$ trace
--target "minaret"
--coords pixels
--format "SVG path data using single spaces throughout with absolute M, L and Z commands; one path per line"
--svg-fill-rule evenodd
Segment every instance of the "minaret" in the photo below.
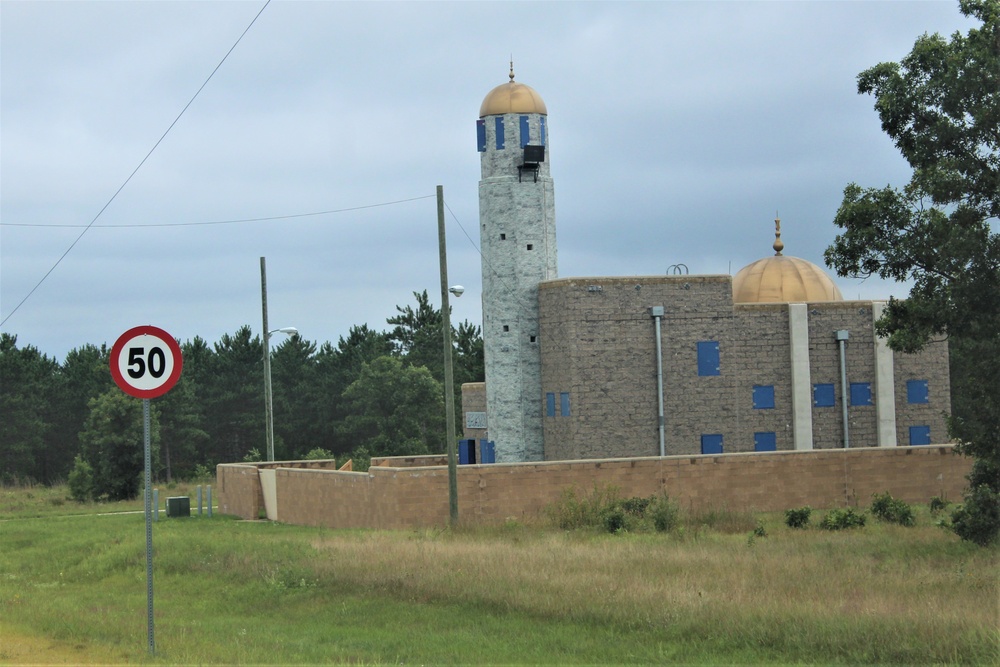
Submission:
M 494 88 L 483 101 L 477 126 L 478 149 L 481 154 L 482 177 L 479 186 L 483 288 L 483 327 L 487 404 L 487 437 L 494 442 L 497 462 L 537 461 L 544 460 L 540 350 L 538 340 L 538 282 L 557 277 L 554 196 L 549 166 L 547 110 L 540 96 L 531 87 L 515 82 L 512 62 L 508 82 Z

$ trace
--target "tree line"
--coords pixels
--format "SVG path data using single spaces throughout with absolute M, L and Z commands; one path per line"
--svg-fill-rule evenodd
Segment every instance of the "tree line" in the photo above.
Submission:
M 274 448 L 276 460 L 301 459 L 318 449 L 336 456 L 368 457 L 445 451 L 444 369 L 441 311 L 430 304 L 426 290 L 415 294 L 416 305 L 397 306 L 386 330 L 377 331 L 364 324 L 351 327 L 347 336 L 321 345 L 295 334 L 270 347 L 274 424 Z M 77 464 L 88 467 L 101 491 L 96 496 L 134 497 L 142 467 L 141 401 L 125 395 L 110 378 L 108 344 L 86 344 L 69 352 L 61 364 L 31 345 L 18 346 L 17 336 L 3 332 L 0 343 L 0 482 L 32 481 L 49 485 L 67 480 Z M 217 463 L 258 459 L 266 450 L 262 337 L 246 325 L 210 344 L 199 336 L 180 343 L 184 367 L 176 387 L 151 403 L 155 477 L 162 482 L 190 478 L 213 470 Z M 463 320 L 452 332 L 456 405 L 460 405 L 460 384 L 485 380 L 481 328 Z

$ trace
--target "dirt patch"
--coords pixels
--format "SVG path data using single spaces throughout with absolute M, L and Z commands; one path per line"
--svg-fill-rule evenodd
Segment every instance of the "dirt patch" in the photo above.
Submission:
M 32 634 L 4 623 L 0 623 L 0 665 L 91 665 L 102 664 L 106 665 L 123 664 L 127 662 L 121 655 L 117 656 L 105 649 L 86 643 L 57 640 Z

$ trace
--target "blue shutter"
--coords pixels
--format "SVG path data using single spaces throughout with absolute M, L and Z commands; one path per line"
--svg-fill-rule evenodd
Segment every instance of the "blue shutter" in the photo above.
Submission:
M 544 146 L 546 145 L 546 117 L 542 116 L 539 120 L 540 132 L 540 144 Z
M 488 463 L 495 463 L 495 445 L 493 441 L 484 440 L 480 440 L 479 444 L 480 446 L 480 462 L 485 464 Z
M 482 118 L 477 121 L 477 148 L 478 152 L 486 152 L 486 135 L 485 122 Z
M 758 432 L 754 434 L 754 449 L 759 452 L 764 451 L 776 451 L 776 432 Z
M 813 389 L 813 407 L 833 407 L 835 404 L 835 393 L 834 384 L 814 384 Z
M 504 126 L 503 117 L 499 116 L 495 118 L 496 142 L 496 150 L 502 150 L 505 148 L 505 143 Z
M 707 376 L 720 375 L 720 360 L 719 345 L 718 341 L 703 341 L 697 343 L 697 364 L 699 376 Z
M 560 392 L 560 400 L 561 416 L 570 416 L 570 396 L 568 392 Z
M 546 392 L 546 416 L 551 417 L 555 417 L 555 394 L 552 392 Z
M 915 404 L 929 403 L 929 389 L 927 380 L 909 380 L 907 383 L 907 395 L 908 403 Z
M 868 406 L 872 405 L 872 395 L 870 383 L 851 383 L 850 388 L 850 405 L 855 406 Z
M 909 427 L 909 445 L 931 445 L 931 435 L 929 426 L 922 425 L 920 426 L 913 426 Z
M 703 434 L 701 437 L 701 454 L 719 454 L 723 453 L 723 436 L 720 434 Z
M 753 409 L 773 409 L 775 406 L 774 389 L 774 385 L 755 385 L 753 388 Z
M 530 139 L 529 120 L 528 116 L 519 116 L 520 140 L 520 147 L 522 148 L 530 143 Z

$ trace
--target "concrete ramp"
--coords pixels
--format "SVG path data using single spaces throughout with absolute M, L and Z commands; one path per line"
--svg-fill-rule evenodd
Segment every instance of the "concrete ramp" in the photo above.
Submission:
M 260 468 L 259 471 L 260 482 L 263 495 L 266 517 L 270 521 L 278 521 L 276 478 L 276 470 Z

